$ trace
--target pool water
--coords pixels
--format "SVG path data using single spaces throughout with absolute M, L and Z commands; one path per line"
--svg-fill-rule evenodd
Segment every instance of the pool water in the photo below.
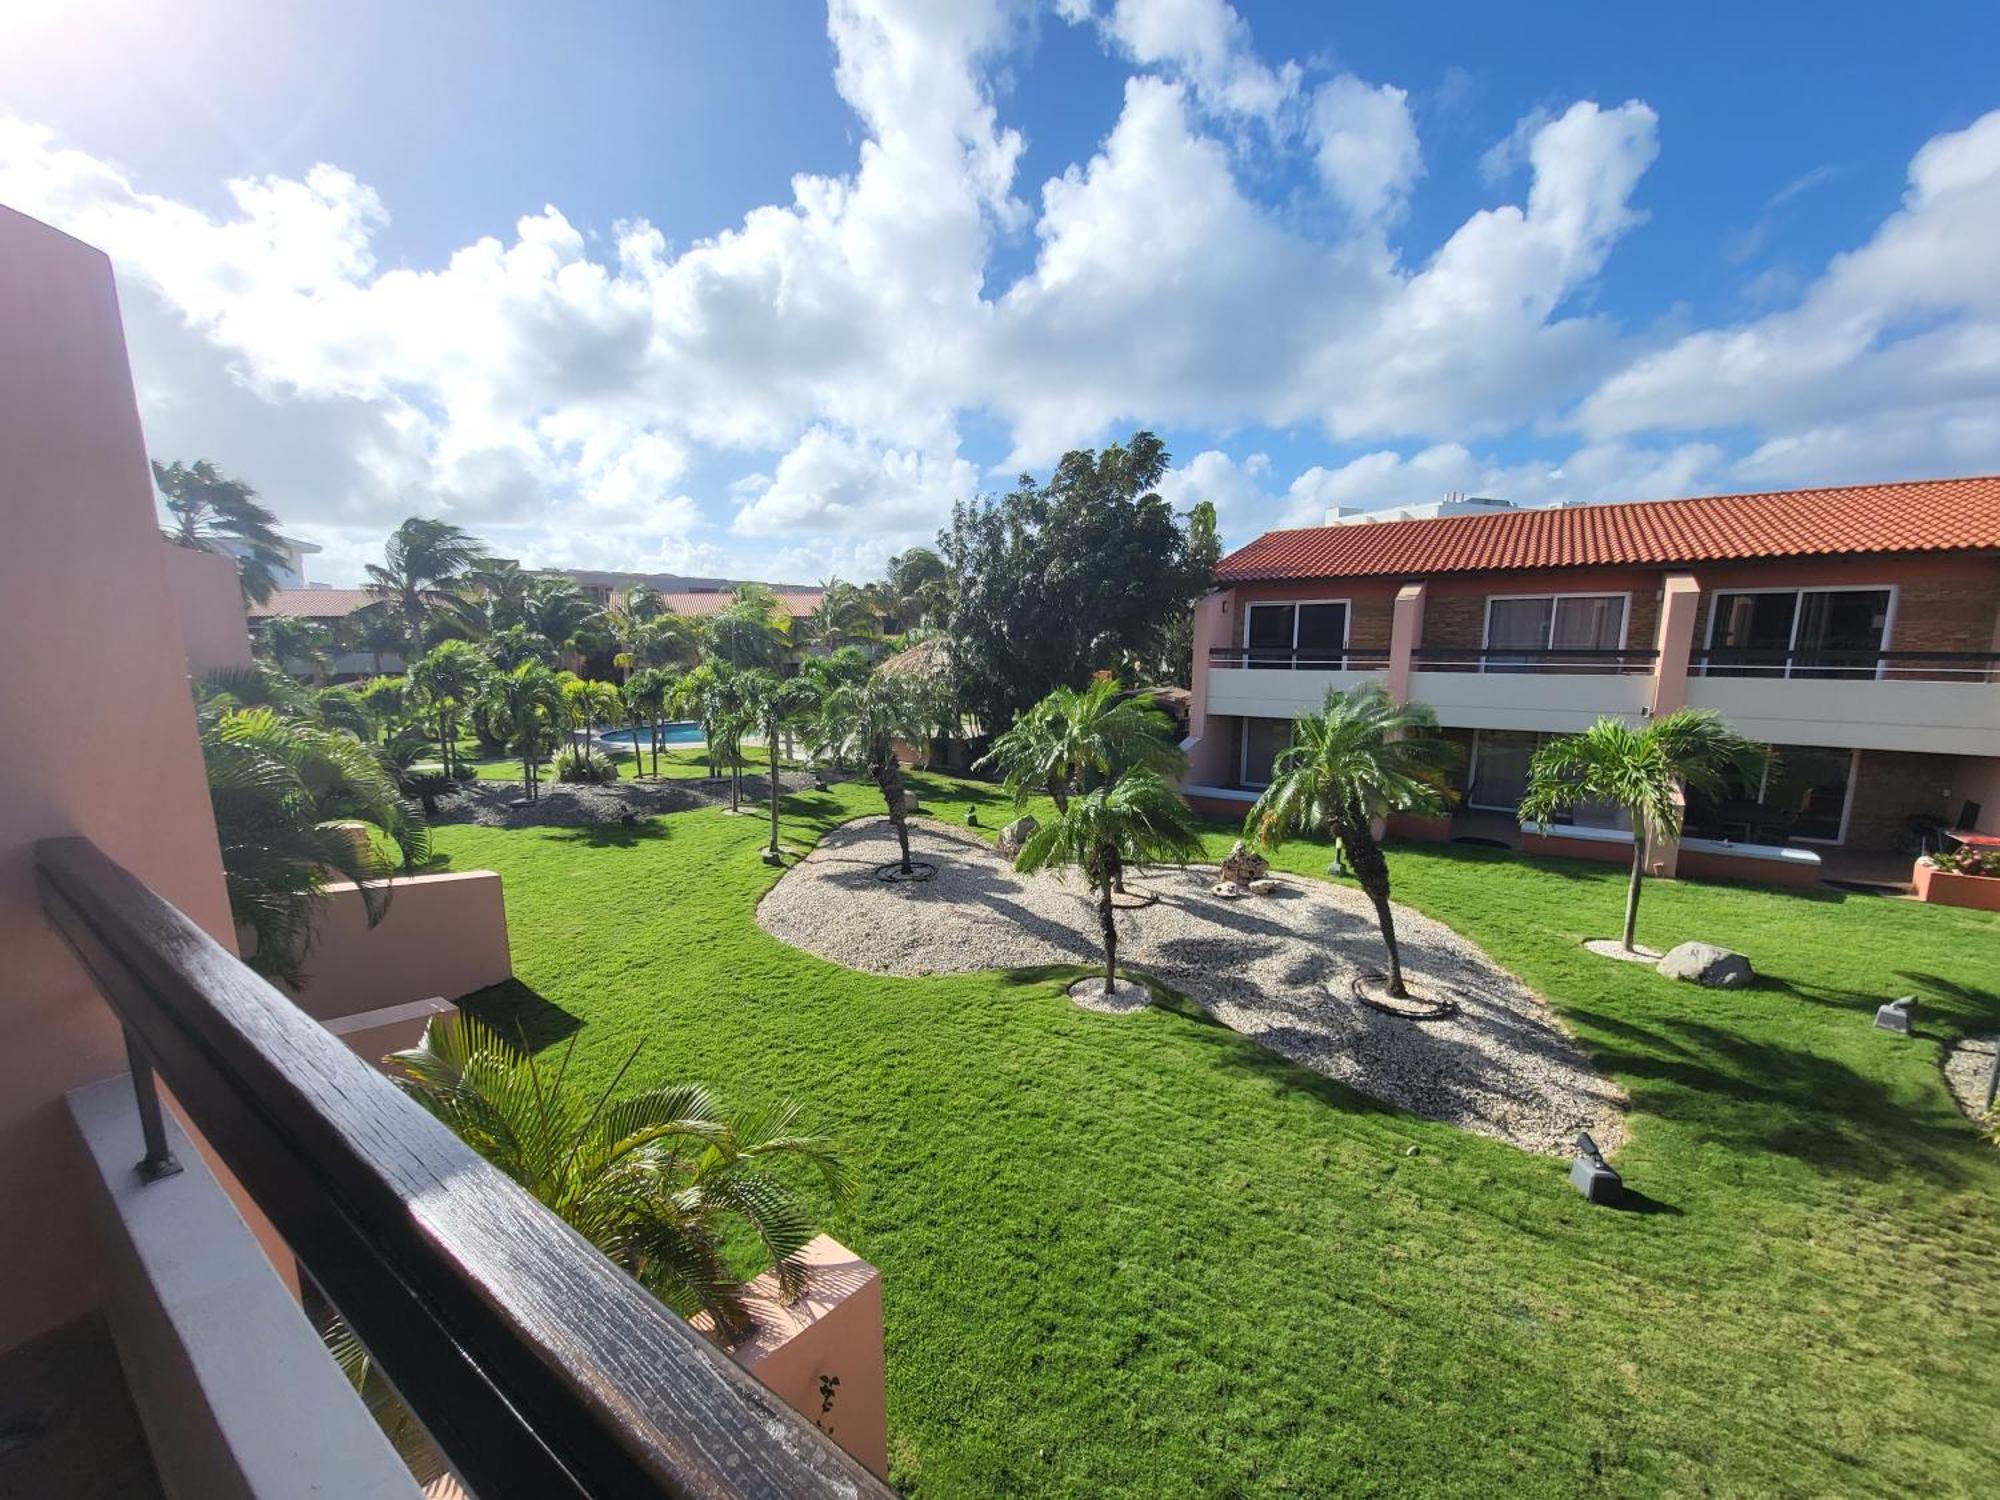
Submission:
M 678 721 L 662 725 L 660 742 L 664 745 L 702 744 L 703 738 L 699 725 L 691 721 Z M 618 729 L 601 733 L 598 739 L 618 746 L 649 745 L 650 739 L 647 730 Z

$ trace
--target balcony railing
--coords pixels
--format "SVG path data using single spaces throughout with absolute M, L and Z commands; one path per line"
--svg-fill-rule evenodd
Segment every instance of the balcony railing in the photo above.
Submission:
M 1389 665 L 1389 654 L 1386 649 L 1264 648 L 1216 648 L 1209 649 L 1209 665 L 1214 668 L 1234 668 L 1326 671 L 1381 671 Z
M 1807 647 L 1767 650 L 1715 647 L 1691 651 L 1691 673 L 1699 676 L 1809 679 L 1814 680 L 1893 680 L 1983 682 L 2000 680 L 2000 653 L 1861 650 L 1835 650 Z
M 44 841 L 36 857 L 44 907 L 124 1026 L 145 1137 L 144 1178 L 172 1175 L 153 1070 L 355 1331 L 465 1483 L 479 1496 L 888 1496 L 886 1487 L 530 1196 L 162 898 L 82 838 Z
M 1562 675 L 1650 675 L 1659 655 L 1653 649 L 1539 649 L 1431 647 L 1414 651 L 1412 664 L 1418 671 L 1437 672 L 1527 673 Z

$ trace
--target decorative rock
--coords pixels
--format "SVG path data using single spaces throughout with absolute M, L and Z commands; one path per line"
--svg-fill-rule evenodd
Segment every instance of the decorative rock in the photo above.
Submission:
M 921 809 L 918 795 L 915 791 L 905 790 L 902 799 L 903 810 L 906 814 L 919 812 Z
M 1218 897 L 1229 900 L 1239 899 L 1243 892 L 1243 888 L 1229 881 L 1223 881 L 1218 883 L 1211 888 L 1211 893 Z
M 999 835 L 997 842 L 998 851 L 1010 860 L 1018 857 L 1027 842 L 1039 829 L 1038 820 L 1031 815 L 1025 815 L 1004 826 Z
M 1264 879 L 1269 871 L 1268 861 L 1249 847 L 1243 840 L 1237 840 L 1219 868 L 1224 880 L 1239 886 L 1246 886 L 1252 881 Z
M 1251 894 L 1259 896 L 1271 896 L 1279 893 L 1282 888 L 1280 882 L 1267 878 L 1262 878 L 1249 881 L 1246 887 Z
M 1672 979 L 1697 982 L 1706 987 L 1719 988 L 1741 988 L 1749 985 L 1755 977 L 1749 959 L 1740 954 L 1712 944 L 1690 941 L 1672 948 L 1656 965 L 1657 973 Z

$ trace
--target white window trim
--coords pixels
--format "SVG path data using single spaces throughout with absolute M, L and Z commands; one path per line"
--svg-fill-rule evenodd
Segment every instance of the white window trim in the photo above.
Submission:
M 1242 649 L 1245 653 L 1246 666 L 1251 648 L 1251 612 L 1260 608 L 1289 608 L 1293 610 L 1293 629 L 1290 649 L 1296 658 L 1298 647 L 1299 608 L 1314 605 L 1339 605 L 1343 607 L 1343 632 L 1340 650 L 1343 667 L 1329 670 L 1344 669 L 1346 660 L 1351 653 L 1351 635 L 1354 613 L 1352 598 L 1283 600 L 1279 599 L 1250 601 L 1245 603 L 1242 613 Z
M 1712 591 L 1708 607 L 1707 651 L 1714 652 L 1720 617 L 1717 603 L 1723 595 L 1790 594 L 1801 597 L 1807 594 L 1854 592 L 1887 592 L 1889 599 L 1885 612 L 1882 643 L 1879 649 L 1885 655 L 1892 651 L 1900 596 L 1900 585 L 1889 583 L 1813 586 L 1718 587 Z M 1797 635 L 1803 611 L 1795 606 L 1786 650 L 1788 658 L 1783 676 L 1785 680 L 1792 680 L 1795 664 L 1788 659 L 1796 650 Z M 1878 660 L 1874 674 L 1875 680 L 1883 680 L 1886 674 L 1886 661 Z M 1712 662 L 1704 658 L 1701 675 L 1707 675 Z
M 1844 846 L 1849 833 L 1851 814 L 1858 778 L 1860 749 L 1849 750 L 1849 762 L 1843 801 L 1836 837 L 1830 840 L 1793 836 L 1797 843 L 1831 848 Z M 1770 769 L 1767 763 L 1760 781 L 1757 800 L 1761 806 L 1768 787 Z
M 1564 599 L 1620 599 L 1622 603 L 1618 651 L 1627 649 L 1631 623 L 1633 595 L 1631 591 L 1565 591 L 1561 592 L 1534 592 L 1486 596 L 1479 671 L 1487 672 L 1489 664 L 1483 653 L 1491 649 L 1491 618 L 1493 604 L 1500 602 L 1548 599 L 1552 604 L 1548 631 L 1543 649 L 1552 651 L 1555 625 L 1555 602 Z

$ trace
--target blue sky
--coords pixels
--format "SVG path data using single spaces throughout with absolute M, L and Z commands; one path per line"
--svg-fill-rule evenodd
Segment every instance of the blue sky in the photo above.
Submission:
M 1216 499 L 1232 542 L 1345 505 L 1397 504 L 1460 488 L 1531 501 L 1626 498 L 2000 469 L 2000 44 L 1992 5 L 1334 6 L 1211 0 L 869 0 L 547 5 L 14 0 L 0 15 L 0 200 L 104 246 L 119 269 L 148 439 L 158 457 L 207 457 L 255 482 L 292 531 L 325 545 L 319 577 L 347 582 L 403 514 L 447 514 L 528 561 L 807 578 L 868 575 L 890 551 L 932 534 L 955 498 L 1145 424 L 1169 439 L 1175 500 Z

